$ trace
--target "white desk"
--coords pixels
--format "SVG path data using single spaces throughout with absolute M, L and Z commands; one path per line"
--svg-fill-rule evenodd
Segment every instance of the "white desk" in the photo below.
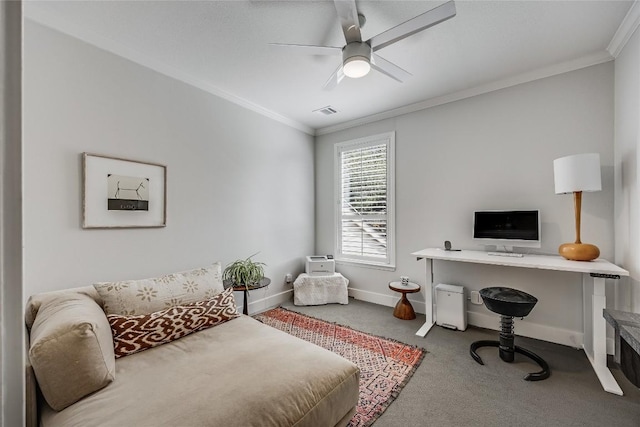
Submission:
M 433 281 L 433 260 L 440 260 L 536 269 L 583 273 L 583 302 L 584 336 L 583 348 L 591 364 L 603 387 L 607 392 L 622 395 L 622 391 L 606 365 L 606 321 L 603 316 L 603 310 L 606 306 L 605 287 L 605 278 L 617 279 L 621 276 L 629 276 L 627 271 L 603 259 L 599 259 L 589 262 L 571 261 L 558 256 L 536 255 L 526 255 L 522 257 L 493 256 L 481 251 L 447 251 L 437 248 L 429 248 L 411 254 L 419 259 L 427 259 L 430 264 L 430 273 L 431 292 L 427 292 L 425 302 L 426 322 L 415 334 L 424 337 L 435 323 L 434 312 Z

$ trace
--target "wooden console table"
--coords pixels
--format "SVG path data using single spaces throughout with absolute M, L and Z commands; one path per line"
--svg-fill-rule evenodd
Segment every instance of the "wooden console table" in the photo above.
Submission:
M 605 279 L 618 279 L 622 276 L 630 275 L 627 271 L 603 259 L 598 259 L 589 262 L 571 261 L 558 256 L 542 255 L 526 255 L 522 257 L 492 256 L 486 252 L 466 250 L 458 251 L 447 251 L 437 248 L 430 248 L 412 253 L 418 260 L 427 259 L 430 267 L 430 276 L 431 292 L 425 292 L 427 302 L 425 300 L 426 322 L 415 334 L 424 337 L 435 323 L 433 288 L 433 260 L 439 260 L 494 265 L 500 266 L 582 273 L 583 279 L 583 303 L 584 337 L 583 348 L 591 364 L 603 387 L 607 392 L 622 395 L 622 391 L 606 365 L 606 321 L 603 315 L 603 311 L 606 307 L 605 286 Z
M 624 311 L 605 309 L 603 314 L 605 319 L 615 330 L 615 361 L 620 367 L 625 376 L 636 386 L 640 388 L 640 370 L 637 362 L 640 357 L 640 314 Z M 626 342 L 625 346 L 622 341 Z

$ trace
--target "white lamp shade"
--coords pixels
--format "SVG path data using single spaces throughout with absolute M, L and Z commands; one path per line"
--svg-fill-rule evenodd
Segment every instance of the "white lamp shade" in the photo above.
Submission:
M 586 153 L 588 154 L 571 155 L 554 160 L 554 170 L 555 194 L 561 194 L 577 192 L 581 191 L 586 192 L 600 191 L 602 189 L 601 182 L 600 157 L 599 153 Z

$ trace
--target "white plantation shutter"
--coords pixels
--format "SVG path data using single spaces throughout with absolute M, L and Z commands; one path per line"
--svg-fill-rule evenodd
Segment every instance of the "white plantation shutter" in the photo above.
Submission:
M 390 266 L 394 263 L 393 238 L 393 166 L 394 133 L 389 133 L 347 142 L 336 145 L 336 180 L 337 210 L 336 214 L 337 234 L 336 254 L 338 259 L 355 261 L 384 266 Z

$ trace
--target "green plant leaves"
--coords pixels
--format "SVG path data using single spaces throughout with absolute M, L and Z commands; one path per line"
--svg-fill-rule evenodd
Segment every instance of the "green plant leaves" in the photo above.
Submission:
M 264 276 L 264 268 L 265 264 L 261 262 L 255 262 L 250 259 L 257 254 L 254 254 L 243 260 L 237 260 L 227 266 L 223 273 L 223 280 L 227 280 L 236 285 L 241 285 L 250 286 L 258 283 Z

